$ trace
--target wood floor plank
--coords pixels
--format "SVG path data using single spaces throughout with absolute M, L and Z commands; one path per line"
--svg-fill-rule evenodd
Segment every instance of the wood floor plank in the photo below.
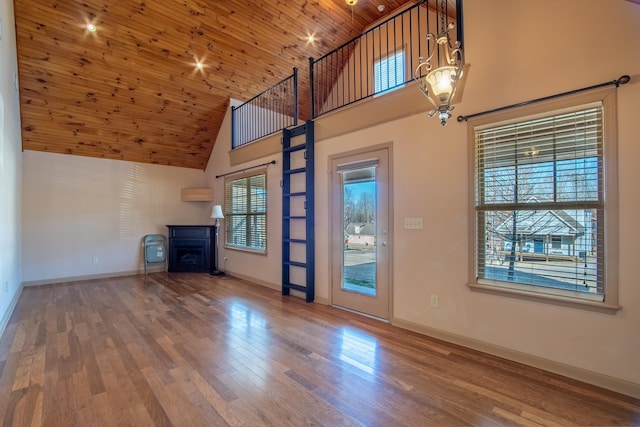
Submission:
M 155 394 L 142 373 L 143 366 L 139 366 L 127 347 L 126 343 L 117 331 L 115 327 L 110 327 L 110 337 L 113 341 L 123 368 L 134 387 L 137 395 L 147 410 L 149 416 L 157 426 L 173 426 L 165 410 L 158 400 L 158 396 Z
M 39 427 L 43 425 L 42 409 L 44 396 L 41 387 L 38 387 L 38 391 L 34 407 L 33 406 L 32 421 L 29 427 Z
M 100 420 L 100 425 L 107 426 L 116 425 L 112 407 L 111 408 L 107 392 L 106 391 L 98 394 L 93 394 L 92 403 L 90 408 L 95 414 L 96 419 Z
M 129 417 L 130 409 L 139 405 L 143 406 L 134 386 L 127 377 L 119 379 L 113 371 L 111 373 L 103 374 L 103 380 L 106 390 L 106 398 L 98 395 L 100 401 L 108 404 L 108 412 L 114 420 L 114 424 L 107 424 L 105 421 L 105 425 L 120 425 L 124 422 L 123 419 Z
M 332 307 L 281 296 L 279 292 L 234 278 L 185 273 L 154 273 L 147 276 L 130 276 L 25 288 L 0 341 L 0 426 L 308 426 L 525 426 L 640 425 L 640 400 L 431 338 Z
M 500 416 L 515 426 L 530 427 L 541 427 L 544 425 L 522 417 L 521 416 L 497 407 L 492 411 L 496 414 Z
M 205 380 L 198 371 L 191 370 L 180 374 L 188 377 L 193 383 L 199 392 L 225 421 L 227 424 L 235 426 L 257 426 L 265 424 L 255 415 L 254 410 L 244 401 L 237 398 L 229 400 L 220 395 L 211 385 L 209 381 Z
M 84 369 L 87 376 L 87 380 L 89 384 L 89 391 L 92 396 L 104 393 L 106 390 L 104 385 L 95 353 L 90 340 L 81 341 L 82 358 L 84 365 Z
M 227 402 L 232 402 L 238 399 L 237 394 L 223 383 L 217 376 L 222 373 L 235 373 L 235 369 L 222 369 L 216 363 L 201 359 L 198 355 L 202 355 L 207 354 L 215 360 L 216 353 L 212 352 L 206 353 L 192 350 L 199 350 L 203 347 L 198 346 L 198 341 L 194 341 L 192 346 L 186 347 L 180 343 L 175 345 L 175 349 L 183 358 L 189 367 L 197 371 L 212 389 L 223 399 Z

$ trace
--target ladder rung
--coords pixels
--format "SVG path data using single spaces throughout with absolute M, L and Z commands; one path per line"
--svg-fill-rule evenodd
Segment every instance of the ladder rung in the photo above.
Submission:
M 293 192 L 291 193 L 286 193 L 282 195 L 286 197 L 301 196 L 305 196 L 306 194 L 306 192 Z
M 304 239 L 283 239 L 285 243 L 300 243 L 305 244 L 307 241 Z
M 283 261 L 283 264 L 291 266 L 306 268 L 307 264 L 302 262 L 292 261 Z
M 296 290 L 302 292 L 306 292 L 307 290 L 308 289 L 304 286 L 299 285 L 290 283 L 285 285 L 287 288 Z
M 299 136 L 307 133 L 307 126 L 305 122 L 305 124 L 299 125 L 288 130 L 289 134 L 290 132 L 291 137 Z
M 284 174 L 293 175 L 291 174 L 305 173 L 306 171 L 306 167 L 300 167 L 302 168 L 298 168 L 289 170 L 283 172 Z
M 283 149 L 284 152 L 293 152 L 302 150 L 306 148 L 306 145 L 304 144 L 300 144 L 296 145 L 289 147 Z

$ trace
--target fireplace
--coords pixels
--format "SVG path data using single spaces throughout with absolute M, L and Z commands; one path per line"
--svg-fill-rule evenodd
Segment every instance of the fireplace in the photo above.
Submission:
M 169 232 L 169 255 L 168 272 L 210 272 L 212 265 L 211 259 L 214 255 L 213 236 L 215 231 L 213 226 L 183 225 L 167 225 Z
M 170 249 L 170 264 L 169 271 L 207 271 L 209 267 L 208 259 L 209 253 L 206 242 L 197 240 L 185 240 L 179 239 L 174 242 Z

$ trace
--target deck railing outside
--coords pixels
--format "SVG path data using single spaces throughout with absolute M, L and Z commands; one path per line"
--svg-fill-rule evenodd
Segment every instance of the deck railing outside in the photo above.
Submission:
M 298 70 L 294 67 L 292 75 L 282 80 L 238 107 L 232 107 L 232 149 L 239 147 L 279 131 L 290 126 L 298 125 Z

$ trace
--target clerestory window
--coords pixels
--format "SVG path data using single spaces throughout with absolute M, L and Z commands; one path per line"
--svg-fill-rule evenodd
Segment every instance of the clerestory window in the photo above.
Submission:
M 374 63 L 374 92 L 376 95 L 381 93 L 401 87 L 405 82 L 405 73 L 404 52 L 402 49 L 379 60 Z

